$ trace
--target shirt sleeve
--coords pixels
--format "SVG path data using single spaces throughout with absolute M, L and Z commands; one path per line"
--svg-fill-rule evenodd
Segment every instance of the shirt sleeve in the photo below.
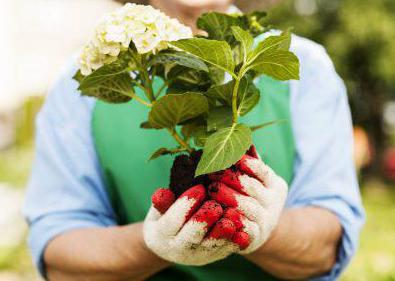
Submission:
M 301 77 L 299 81 L 291 82 L 291 108 L 292 124 L 295 136 L 296 154 L 294 178 L 291 186 L 287 204 L 287 208 L 293 208 L 307 206 L 318 206 L 329 210 L 337 216 L 343 228 L 343 235 L 339 246 L 337 260 L 332 270 L 324 276 L 314 279 L 318 281 L 336 280 L 347 265 L 357 249 L 359 234 L 365 218 L 360 195 L 352 154 L 353 143 L 352 124 L 345 86 L 337 74 L 330 59 L 322 47 L 310 41 L 295 36 L 291 47 L 296 53 L 300 60 L 301 66 Z
M 111 226 L 115 224 L 114 215 L 104 188 L 102 177 L 91 134 L 91 115 L 94 104 L 94 99 L 80 96 L 77 90 L 77 83 L 71 78 L 77 69 L 71 64 L 50 92 L 46 102 L 36 120 L 36 154 L 30 179 L 28 185 L 24 208 L 23 212 L 30 226 L 30 231 L 28 240 L 34 261 L 43 276 L 45 273 L 45 268 L 43 262 L 43 253 L 49 241 L 61 233 L 79 228 Z

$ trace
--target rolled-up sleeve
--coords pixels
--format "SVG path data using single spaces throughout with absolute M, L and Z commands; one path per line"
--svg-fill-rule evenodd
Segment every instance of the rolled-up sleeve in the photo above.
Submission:
M 73 65 L 69 65 L 50 93 L 36 121 L 36 153 L 32 173 L 28 185 L 27 193 L 23 212 L 30 226 L 29 245 L 35 262 L 40 271 L 44 275 L 43 253 L 49 242 L 58 235 L 71 230 L 81 228 L 110 226 L 115 224 L 114 215 L 104 188 L 102 177 L 91 134 L 91 118 L 94 100 L 86 97 L 81 97 L 77 92 L 77 83 L 71 78 L 76 70 Z
M 315 279 L 320 281 L 337 279 L 355 253 L 358 246 L 359 233 L 364 222 L 365 218 L 352 156 L 353 144 L 352 124 L 345 86 L 337 74 L 330 59 L 322 47 L 305 39 L 295 37 L 292 47 L 297 54 L 301 62 L 301 79 L 291 83 L 291 107 L 292 123 L 295 137 L 296 151 L 295 169 L 294 178 L 290 190 L 287 207 L 292 208 L 308 206 L 318 206 L 329 210 L 337 216 L 343 228 L 343 236 L 340 243 L 336 263 L 331 271 L 325 275 Z

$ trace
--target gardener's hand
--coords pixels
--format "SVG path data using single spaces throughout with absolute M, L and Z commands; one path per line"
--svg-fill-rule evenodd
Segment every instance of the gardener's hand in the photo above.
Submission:
M 163 259 L 180 264 L 191 265 L 204 265 L 224 258 L 239 249 L 230 240 L 235 234 L 235 227 L 229 219 L 224 218 L 220 219 L 223 214 L 223 210 L 220 204 L 212 200 L 205 201 L 207 196 L 205 188 L 200 184 L 189 189 L 185 192 L 173 203 L 175 197 L 170 190 L 166 189 L 158 190 L 153 196 L 153 205 L 149 211 L 144 223 L 144 240 L 148 247 L 156 254 Z
M 236 234 L 232 240 L 242 248 L 241 254 L 246 254 L 254 251 L 262 245 L 266 241 L 277 224 L 286 199 L 288 187 L 286 183 L 282 178 L 275 174 L 273 170 L 262 162 L 253 149 L 250 155 L 246 155 L 237 163 L 238 171 L 228 170 L 214 177 L 218 181 L 210 186 L 210 196 L 223 206 L 230 209 L 225 211 L 225 217 L 229 218 L 233 221 L 237 228 L 242 230 L 248 234 L 249 238 L 249 246 L 244 237 Z

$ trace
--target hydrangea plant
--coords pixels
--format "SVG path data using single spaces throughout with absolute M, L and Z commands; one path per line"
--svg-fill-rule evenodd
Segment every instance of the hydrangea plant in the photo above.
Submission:
M 79 59 L 80 69 L 74 77 L 79 83 L 79 89 L 83 95 L 92 96 L 110 103 L 123 103 L 132 100 L 150 108 L 147 121 L 140 125 L 142 129 L 165 129 L 176 141 L 179 146 L 171 148 L 160 148 L 152 154 L 151 159 L 170 154 L 192 153 L 198 148 L 202 148 L 203 152 L 194 176 L 198 176 L 227 169 L 239 160 L 252 144 L 252 132 L 273 123 L 260 124 L 250 127 L 239 122 L 239 117 L 248 114 L 258 103 L 261 94 L 253 82 L 256 77 L 263 74 L 279 80 L 299 79 L 299 60 L 290 50 L 291 35 L 288 30 L 277 36 L 271 36 L 260 42 L 255 42 L 254 38 L 268 30 L 264 27 L 265 12 L 255 12 L 247 15 L 237 14 L 231 15 L 213 12 L 202 15 L 196 24 L 207 36 L 193 36 L 191 29 L 151 7 L 129 3 L 108 16 L 99 24 L 91 41 L 85 46 Z M 163 80 L 163 87 L 154 93 L 153 82 L 157 79 Z M 135 88 L 142 88 L 145 96 L 139 96 Z

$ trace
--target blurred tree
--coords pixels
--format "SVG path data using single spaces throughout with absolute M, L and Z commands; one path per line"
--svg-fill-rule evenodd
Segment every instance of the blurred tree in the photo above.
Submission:
M 17 119 L 18 121 L 16 125 L 16 139 L 15 144 L 20 147 L 22 146 L 31 144 L 32 140 L 34 136 L 35 126 L 34 121 L 40 109 L 44 102 L 44 97 L 40 95 L 34 95 L 36 96 L 31 96 L 25 99 L 25 100 L 19 109 L 17 113 Z
M 382 153 L 386 144 L 386 138 L 383 126 L 383 105 L 388 99 L 395 98 L 395 0 L 284 0 L 281 4 L 271 10 L 269 14 L 269 21 L 276 27 L 294 26 L 295 33 L 309 38 L 324 45 L 327 49 L 334 62 L 339 73 L 345 81 L 347 86 L 355 124 L 361 125 L 367 130 L 373 142 L 376 157 L 373 167 L 378 168 L 380 167 Z
M 259 0 L 235 0 L 235 5 L 241 9 L 243 11 L 250 11 L 266 9 L 271 6 L 275 4 L 281 0 L 263 0 L 265 1 Z

